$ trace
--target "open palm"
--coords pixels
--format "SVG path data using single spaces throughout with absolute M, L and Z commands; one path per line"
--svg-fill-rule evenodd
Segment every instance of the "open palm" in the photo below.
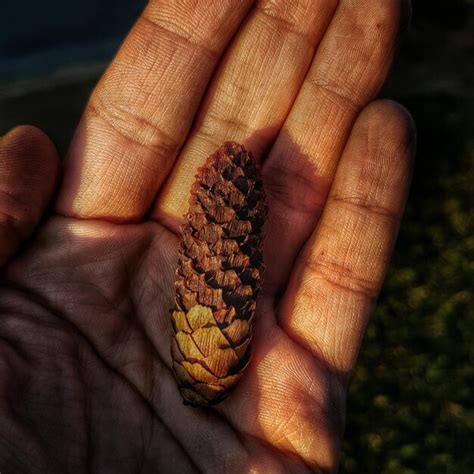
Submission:
M 19 254 L 15 251 L 37 223 L 53 191 L 59 167 L 53 145 L 39 130 L 21 126 L 0 140 L 0 259 L 6 261 L 0 297 L 0 471 L 7 473 L 263 472 L 268 473 L 330 471 L 337 469 L 338 448 L 344 425 L 345 394 L 367 322 L 384 277 L 408 189 L 413 136 L 409 115 L 396 103 L 373 100 L 388 74 L 407 13 L 406 1 L 390 0 L 238 1 L 151 1 L 92 95 L 70 147 L 53 214 L 46 217 Z M 184 407 L 171 373 L 169 309 L 173 306 L 178 230 L 197 167 L 225 140 L 239 140 L 261 160 L 269 210 L 265 246 L 266 273 L 254 330 L 252 361 L 240 383 L 227 400 L 210 410 Z

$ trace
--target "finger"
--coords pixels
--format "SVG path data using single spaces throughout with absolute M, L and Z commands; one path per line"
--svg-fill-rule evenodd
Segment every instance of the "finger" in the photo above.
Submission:
M 316 48 L 337 6 L 334 0 L 315 0 L 307 2 L 288 2 L 284 0 L 261 0 L 256 6 L 225 57 L 211 85 L 193 131 L 159 197 L 153 217 L 176 230 L 181 217 L 187 209 L 187 198 L 197 168 L 202 165 L 207 156 L 227 140 L 242 142 L 258 157 L 265 151 L 274 139 L 294 101 L 314 54 Z
M 53 193 L 59 172 L 59 162 L 56 150 L 49 138 L 39 129 L 29 126 L 22 126 L 14 129 L 0 139 L 0 265 L 13 255 L 21 243 L 28 237 L 39 220 Z
M 148 208 L 185 138 L 209 79 L 220 55 L 250 7 L 251 0 L 210 2 L 154 0 L 150 2 L 92 95 L 72 142 L 66 162 L 64 179 L 57 206 L 59 213 L 87 218 L 106 218 L 113 221 L 135 221 L 140 219 Z
M 409 13 L 408 3 L 397 0 L 385 0 L 381 2 L 363 1 L 341 1 L 334 17 L 329 26 L 294 105 L 264 165 L 263 172 L 269 212 L 266 228 L 267 234 L 265 254 L 273 264 L 268 266 L 265 278 L 265 293 L 275 294 L 283 287 L 298 252 L 314 228 L 323 207 L 340 157 L 350 131 L 360 110 L 375 97 L 385 81 L 393 60 L 406 17 Z
M 280 324 L 291 337 L 312 352 L 334 372 L 346 375 L 353 368 L 369 316 L 382 284 L 389 261 L 409 187 L 414 139 L 414 129 L 410 116 L 400 105 L 387 101 L 379 101 L 368 106 L 358 118 L 345 149 L 323 214 L 318 226 L 298 257 L 279 311 Z

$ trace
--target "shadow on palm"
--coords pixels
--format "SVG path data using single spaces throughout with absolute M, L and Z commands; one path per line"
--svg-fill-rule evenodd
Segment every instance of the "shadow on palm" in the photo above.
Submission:
M 17 405 L 27 407 L 34 422 L 51 448 L 59 441 L 66 457 L 75 452 L 86 460 L 91 443 L 99 461 L 106 449 L 117 454 L 117 466 L 123 454 L 140 462 L 151 462 L 145 452 L 146 446 L 165 445 L 177 451 L 185 470 L 192 467 L 196 457 L 207 457 L 203 464 L 216 468 L 224 462 L 234 469 L 248 469 L 252 466 L 273 470 L 306 470 L 304 446 L 320 445 L 319 458 L 313 465 L 334 466 L 343 421 L 344 389 L 323 365 L 289 338 L 278 325 L 271 291 L 264 291 L 260 299 L 253 343 L 253 359 L 244 377 L 229 398 L 215 409 L 193 409 L 183 405 L 171 373 L 169 309 L 173 306 L 178 237 L 158 223 L 150 221 L 139 224 L 117 224 L 96 220 L 87 221 L 55 216 L 43 225 L 31 246 L 6 269 L 10 288 L 4 291 L 5 306 L 21 316 L 12 316 L 10 325 L 19 347 L 24 346 L 28 359 L 39 362 L 39 369 L 30 375 L 38 387 L 40 397 L 51 408 L 40 411 L 28 393 L 22 392 Z M 266 241 L 267 272 L 275 283 L 283 276 L 273 266 L 278 264 L 278 256 L 272 254 L 283 236 L 270 232 Z M 45 412 L 51 415 L 50 423 L 44 421 Z M 269 193 L 283 191 L 279 188 L 272 189 L 270 184 Z M 84 438 L 84 444 L 71 441 Z M 136 432 L 141 432 L 141 446 Z M 160 457 L 160 449 L 153 455 Z M 25 302 L 30 297 L 34 303 Z

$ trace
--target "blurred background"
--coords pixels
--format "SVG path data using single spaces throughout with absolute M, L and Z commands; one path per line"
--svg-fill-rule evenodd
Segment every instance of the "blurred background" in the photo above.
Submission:
M 413 187 L 389 274 L 377 309 L 370 323 L 348 398 L 347 426 L 341 463 L 341 473 L 465 473 L 472 474 L 474 467 L 474 192 L 474 0 L 415 0 L 412 28 L 406 37 L 392 77 L 381 95 L 401 101 L 412 112 L 417 123 L 419 142 Z M 21 122 L 37 125 L 49 134 L 63 155 L 92 88 L 145 4 L 144 0 L 49 0 L 45 2 L 2 0 L 0 39 L 0 135 Z

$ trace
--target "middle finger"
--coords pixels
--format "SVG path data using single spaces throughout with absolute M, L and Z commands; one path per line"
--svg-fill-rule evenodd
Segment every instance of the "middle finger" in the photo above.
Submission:
M 258 158 L 273 141 L 293 103 L 313 57 L 316 48 L 336 8 L 337 0 L 315 0 L 303 2 L 290 2 L 282 0 L 262 0 L 257 4 L 226 54 L 204 100 L 194 128 L 175 165 L 157 201 L 153 217 L 174 230 L 187 209 L 187 198 L 197 169 L 204 161 L 223 141 L 234 140 L 245 143 Z

